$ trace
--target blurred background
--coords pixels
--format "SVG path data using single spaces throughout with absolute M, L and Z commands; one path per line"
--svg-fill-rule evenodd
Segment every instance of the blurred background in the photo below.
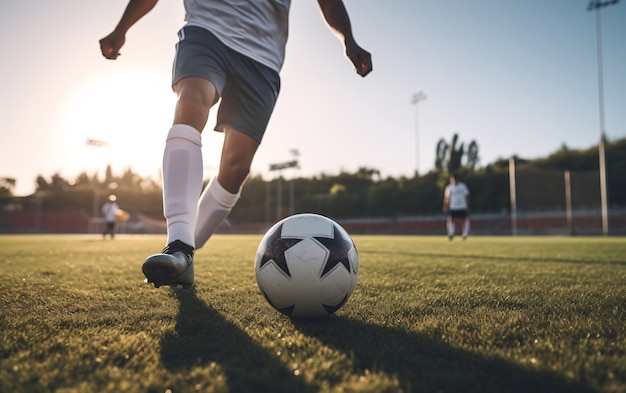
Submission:
M 622 178 L 626 164 L 626 42 L 626 5 L 615 0 L 542 2 L 538 0 L 510 3 L 482 0 L 453 4 L 436 1 L 395 1 L 392 6 L 371 0 L 345 0 L 357 41 L 373 54 L 374 72 L 363 80 L 355 75 L 336 38 L 327 30 L 314 2 L 293 2 L 286 62 L 281 74 L 283 87 L 276 110 L 253 165 L 253 174 L 222 232 L 259 232 L 287 214 L 310 211 L 335 217 L 353 232 L 445 234 L 441 206 L 448 173 L 459 172 L 471 191 L 473 233 L 498 234 L 551 233 L 580 234 L 618 234 L 626 232 L 626 183 Z M 107 62 L 99 52 L 98 40 L 113 30 L 127 2 L 115 0 L 99 3 L 62 0 L 50 4 L 30 1 L 0 3 L 0 47 L 6 55 L 0 66 L 6 82 L 0 94 L 0 232 L 100 232 L 100 206 L 112 192 L 130 218 L 117 226 L 120 232 L 149 233 L 164 231 L 160 190 L 160 165 L 165 136 L 171 124 L 175 99 L 169 84 L 177 30 L 183 25 L 182 1 L 162 2 L 130 31 L 120 59 Z M 214 112 L 202 137 L 206 181 L 216 174 L 222 140 L 221 134 L 213 132 Z

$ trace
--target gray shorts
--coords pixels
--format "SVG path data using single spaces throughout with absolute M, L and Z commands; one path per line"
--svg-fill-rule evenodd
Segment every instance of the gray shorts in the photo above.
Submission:
M 231 127 L 251 137 L 260 143 L 274 108 L 280 88 L 280 77 L 276 71 L 226 46 L 214 35 L 206 29 L 195 26 L 186 26 L 179 31 L 179 41 L 176 46 L 176 53 L 173 66 L 172 86 L 185 77 L 197 76 L 209 80 L 216 88 L 221 100 L 218 111 L 215 130 L 223 132 L 226 125 Z

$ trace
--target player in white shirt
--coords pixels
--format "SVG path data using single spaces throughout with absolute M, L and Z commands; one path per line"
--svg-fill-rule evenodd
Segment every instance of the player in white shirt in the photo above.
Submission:
M 463 224 L 462 234 L 464 240 L 466 239 L 469 233 L 470 226 L 469 211 L 469 190 L 465 183 L 461 182 L 457 174 L 452 174 L 450 177 L 450 184 L 447 185 L 444 192 L 443 210 L 447 215 L 447 230 L 449 239 L 452 240 L 455 234 L 455 220 L 461 219 Z
M 172 88 L 178 97 L 172 126 L 167 137 L 163 157 L 163 187 L 164 213 L 167 223 L 167 245 L 162 253 L 148 257 L 141 268 L 148 281 L 157 287 L 163 285 L 192 285 L 194 280 L 193 255 L 196 249 L 202 247 L 225 219 L 239 198 L 241 188 L 249 173 L 251 164 L 271 116 L 280 88 L 279 72 L 283 64 L 288 32 L 288 19 L 291 0 L 184 0 L 186 23 L 180 31 L 173 68 Z M 353 36 L 349 17 L 342 0 L 317 0 L 321 12 L 330 29 L 337 35 L 344 47 L 344 53 L 360 76 L 366 76 L 372 69 L 371 55 L 357 44 Z M 207 122 L 209 111 L 221 98 L 215 131 L 225 132 L 219 171 L 201 194 L 203 167 L 201 149 L 201 133 Z M 116 59 L 125 41 L 127 31 L 156 5 L 158 0 L 130 0 L 118 24 L 112 33 L 100 40 L 101 52 L 106 59 Z
M 104 217 L 105 221 L 105 228 L 102 234 L 104 240 L 107 234 L 110 235 L 110 239 L 114 239 L 115 231 L 116 216 L 119 210 L 119 206 L 116 202 L 116 195 L 110 195 L 107 202 L 103 205 L 102 209 L 102 213 Z

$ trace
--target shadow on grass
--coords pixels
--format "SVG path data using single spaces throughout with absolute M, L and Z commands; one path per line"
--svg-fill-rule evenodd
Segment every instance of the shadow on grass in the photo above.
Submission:
M 458 259 L 477 259 L 483 261 L 523 262 L 538 263 L 551 263 L 586 264 L 613 265 L 626 265 L 626 260 L 611 260 L 605 261 L 589 259 L 548 258 L 532 257 L 521 257 L 509 256 L 503 257 L 491 255 L 487 255 L 465 254 L 461 255 L 457 254 L 433 253 L 403 252 L 394 252 L 394 255 L 401 255 L 427 258 L 438 257 Z M 388 256 L 389 253 L 373 250 L 359 250 L 359 255 L 370 254 L 379 254 Z
M 533 371 L 496 357 L 487 357 L 456 348 L 437 340 L 394 328 L 372 325 L 338 316 L 313 320 L 293 320 L 294 327 L 306 335 L 317 338 L 324 344 L 347 354 L 354 361 L 354 374 L 364 374 L 365 370 L 378 371 L 397 376 L 403 391 L 412 392 L 521 392 L 570 392 L 593 393 L 593 389 L 583 385 L 573 383 L 551 373 Z M 161 358 L 166 368 L 174 373 L 189 371 L 197 367 L 207 368 L 213 361 L 219 366 L 226 377 L 228 389 L 234 392 L 313 392 L 314 387 L 306 384 L 298 378 L 265 348 L 256 343 L 243 331 L 197 297 L 194 289 L 178 290 L 173 292 L 180 303 L 175 331 L 164 336 L 161 345 Z
M 233 392 L 306 392 L 312 390 L 295 376 L 278 359 L 274 357 L 264 348 L 256 343 L 243 331 L 197 297 L 195 290 L 191 289 L 174 289 L 173 291 L 180 304 L 175 331 L 164 336 L 161 343 L 161 358 L 166 368 L 173 372 L 189 371 L 195 367 L 208 367 L 213 361 L 220 367 L 226 377 L 228 389 Z
M 365 324 L 358 321 L 335 316 L 318 320 L 294 320 L 294 326 L 304 334 L 317 338 L 326 345 L 348 354 L 354 361 L 355 373 L 363 374 L 366 370 L 383 372 L 389 375 L 396 375 L 404 391 L 415 392 L 530 392 L 534 393 L 547 392 L 593 392 L 594 390 L 582 385 L 570 383 L 557 375 L 524 369 L 520 366 L 495 357 L 489 358 L 450 346 L 441 342 L 397 329 Z

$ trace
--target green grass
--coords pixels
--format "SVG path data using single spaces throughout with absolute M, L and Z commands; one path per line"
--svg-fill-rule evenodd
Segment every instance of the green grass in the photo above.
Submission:
M 361 262 L 359 283 L 348 303 L 332 317 L 312 321 L 292 320 L 273 310 L 259 293 L 254 276 L 254 255 L 261 236 L 216 236 L 196 256 L 196 289 L 154 288 L 144 284 L 139 265 L 148 254 L 161 250 L 163 236 L 120 236 L 114 241 L 103 241 L 97 236 L 24 236 L 0 235 L 0 392 L 234 392 L 626 392 L 626 242 L 624 238 L 500 237 L 478 237 L 450 242 L 445 237 L 377 236 L 354 236 Z

